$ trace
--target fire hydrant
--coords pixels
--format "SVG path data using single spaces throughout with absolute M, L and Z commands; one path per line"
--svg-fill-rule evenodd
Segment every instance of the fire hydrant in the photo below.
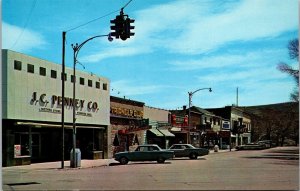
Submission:
M 217 146 L 216 144 L 214 147 L 214 152 L 218 152 L 219 148 L 218 144 Z

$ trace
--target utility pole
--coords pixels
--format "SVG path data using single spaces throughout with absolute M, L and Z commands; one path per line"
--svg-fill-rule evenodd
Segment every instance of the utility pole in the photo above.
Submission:
M 65 104 L 64 106 L 65 94 L 65 62 L 65 47 L 66 33 L 67 32 L 63 31 L 62 36 L 62 68 L 62 113 L 61 117 L 62 127 L 62 155 L 61 168 L 64 169 L 64 112 Z
M 239 97 L 238 96 L 238 88 L 237 86 L 236 93 L 236 104 L 237 108 L 239 104 L 238 101 Z

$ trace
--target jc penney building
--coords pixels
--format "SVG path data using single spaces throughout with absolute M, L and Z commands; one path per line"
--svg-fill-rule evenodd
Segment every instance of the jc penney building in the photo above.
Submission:
M 62 126 L 62 66 L 40 59 L 9 50 L 2 50 L 2 146 L 3 166 L 23 165 L 37 162 L 56 161 L 62 160 L 62 135 L 63 131 Z M 167 124 L 169 120 L 169 111 L 145 106 L 142 102 L 110 96 L 110 84 L 109 79 L 80 71 L 76 71 L 76 99 L 73 101 L 73 69 L 66 68 L 65 79 L 64 156 L 64 160 L 70 160 L 70 152 L 73 146 L 73 103 L 76 102 L 76 147 L 81 149 L 81 159 L 88 159 L 111 158 L 116 152 L 133 149 L 137 144 L 151 142 L 155 139 L 157 144 L 166 145 L 162 141 L 169 137 L 171 138 L 175 136 L 166 130 L 161 130 L 158 134 L 154 124 Z
M 61 65 L 56 64 L 9 50 L 2 50 L 2 107 L 3 113 L 2 118 L 3 166 L 19 165 L 33 162 L 48 161 L 58 161 L 62 159 L 62 127 L 61 123 L 62 103 L 62 69 Z M 107 158 L 110 153 L 108 150 L 110 139 L 110 104 L 109 79 L 78 71 L 76 75 L 76 99 L 72 100 L 73 94 L 73 70 L 66 67 L 65 96 L 65 143 L 64 152 L 65 160 L 70 159 L 70 151 L 72 147 L 72 136 L 73 102 L 76 102 L 76 121 L 77 133 L 76 146 L 80 148 L 82 158 L 92 157 L 91 151 L 98 151 L 99 158 Z

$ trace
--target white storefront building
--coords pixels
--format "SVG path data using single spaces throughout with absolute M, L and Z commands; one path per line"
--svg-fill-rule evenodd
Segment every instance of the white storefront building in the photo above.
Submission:
M 62 66 L 54 63 L 9 50 L 2 50 L 2 114 L 3 166 L 7 166 L 18 165 L 30 162 L 53 161 L 61 160 L 63 155 L 62 122 Z M 80 71 L 76 71 L 76 97 L 73 101 L 73 82 L 74 80 L 72 68 L 66 68 L 65 74 L 66 80 L 65 79 L 64 138 L 64 156 L 65 160 L 69 159 L 73 141 L 72 136 L 73 128 L 72 124 L 73 118 L 73 103 L 75 100 L 76 108 L 76 147 L 80 148 L 82 158 L 94 158 L 97 152 L 100 158 L 108 158 L 108 140 L 110 140 L 110 111 L 110 104 L 109 79 Z

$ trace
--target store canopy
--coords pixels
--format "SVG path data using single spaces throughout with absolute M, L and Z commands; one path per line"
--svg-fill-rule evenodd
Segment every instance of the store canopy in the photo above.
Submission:
M 168 131 L 169 130 L 163 129 L 158 130 L 163 134 L 168 137 L 175 137 L 175 135 Z
M 181 132 L 181 128 L 179 127 L 173 127 L 172 126 L 171 131 L 176 132 Z
M 30 126 L 38 128 L 45 127 L 57 128 L 61 128 L 62 126 L 63 125 L 53 124 L 43 123 L 27 122 L 17 122 L 16 125 L 23 125 Z M 85 128 L 100 129 L 104 130 L 105 129 L 104 127 L 90 126 L 76 126 L 76 128 Z M 64 128 L 70 129 L 74 127 L 71 125 L 64 125 Z
M 150 132 L 159 137 L 163 137 L 164 136 L 161 132 L 156 129 L 149 129 Z

